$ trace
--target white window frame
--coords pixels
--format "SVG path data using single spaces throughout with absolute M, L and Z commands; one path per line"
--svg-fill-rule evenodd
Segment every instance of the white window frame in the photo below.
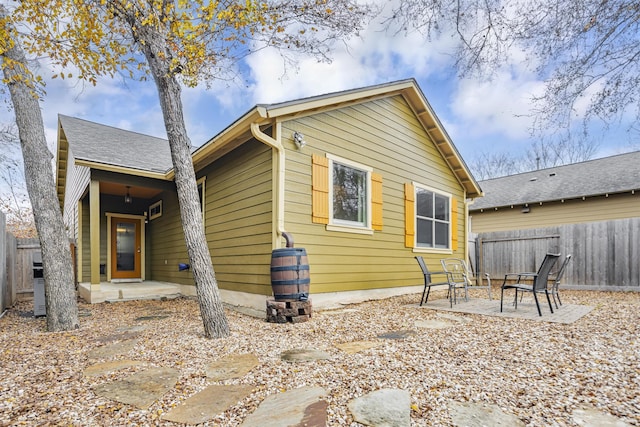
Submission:
M 159 200 L 149 206 L 149 220 L 153 220 L 158 217 L 162 216 L 163 210 L 162 204 L 162 200 Z
M 205 225 L 205 208 L 206 204 L 205 195 L 206 193 L 205 188 L 206 176 L 202 177 L 196 181 L 201 201 L 201 213 L 202 217 L 203 225 Z
M 415 222 L 414 229 L 415 227 L 414 240 L 414 251 L 419 252 L 429 252 L 452 253 L 452 225 L 451 208 L 452 194 L 415 182 L 413 182 L 414 190 L 414 210 L 413 217 Z M 447 247 L 443 248 L 432 246 L 418 246 L 418 216 L 417 212 L 418 208 L 418 190 L 423 190 L 431 192 L 447 198 L 447 210 L 448 238 Z M 443 223 L 444 221 L 431 218 L 435 222 Z M 433 231 L 434 246 L 435 244 L 435 228 Z
M 372 223 L 372 208 L 371 197 L 372 185 L 371 176 L 373 168 L 361 164 L 353 161 L 336 156 L 327 153 L 326 156 L 329 161 L 329 223 L 326 230 L 347 232 L 363 234 L 373 234 Z M 360 170 L 366 173 L 366 186 L 365 219 L 363 223 L 354 222 L 337 219 L 333 217 L 334 208 L 333 204 L 334 196 L 333 186 L 334 172 L 334 162 L 351 168 Z

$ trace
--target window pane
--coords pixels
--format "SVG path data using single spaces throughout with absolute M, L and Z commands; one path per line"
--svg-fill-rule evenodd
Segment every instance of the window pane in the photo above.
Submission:
M 334 219 L 364 224 L 366 216 L 366 184 L 367 172 L 356 169 L 334 162 L 333 173 L 333 215 Z
M 435 222 L 435 247 L 442 248 L 447 248 L 448 246 L 449 238 L 448 234 L 449 232 L 449 228 L 448 223 L 443 223 Z
M 128 222 L 116 223 L 116 267 L 117 271 L 135 271 L 135 259 L 136 227 L 135 223 Z
M 417 246 L 429 247 L 433 247 L 433 221 L 419 218 L 417 220 Z
M 448 198 L 437 194 L 435 196 L 435 218 L 439 220 L 448 221 L 449 210 L 448 207 Z
M 416 194 L 416 207 L 417 215 L 424 217 L 433 218 L 433 193 L 429 191 L 422 189 L 418 188 Z

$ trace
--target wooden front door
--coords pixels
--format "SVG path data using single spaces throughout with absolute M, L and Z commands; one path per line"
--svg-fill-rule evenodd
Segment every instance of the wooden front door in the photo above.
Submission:
M 111 277 L 114 279 L 136 279 L 141 278 L 141 240 L 140 219 L 111 217 Z

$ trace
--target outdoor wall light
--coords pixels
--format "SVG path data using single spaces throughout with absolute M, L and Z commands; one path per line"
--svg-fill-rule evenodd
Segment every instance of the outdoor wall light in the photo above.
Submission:
M 178 271 L 185 271 L 190 269 L 190 264 L 186 263 L 179 263 L 178 266 Z
M 295 143 L 298 148 L 298 149 L 302 149 L 306 144 L 306 142 L 304 139 L 304 135 L 296 131 L 296 132 L 293 133 L 293 138 Z
M 523 208 L 522 206 L 521 212 L 524 213 L 529 213 L 530 211 L 530 207 L 526 206 L 524 206 Z
M 126 186 L 127 190 L 126 194 L 124 198 L 124 202 L 127 204 L 133 203 L 132 202 L 132 197 L 131 197 L 129 189 L 130 189 L 130 186 Z

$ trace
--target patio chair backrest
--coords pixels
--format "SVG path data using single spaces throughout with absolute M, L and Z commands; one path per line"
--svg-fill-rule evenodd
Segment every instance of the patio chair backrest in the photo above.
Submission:
M 549 277 L 551 270 L 559 258 L 560 254 L 547 253 L 534 279 L 533 287 L 534 291 L 541 291 L 547 288 Z
M 572 256 L 573 255 L 569 254 L 565 258 L 559 270 L 558 271 L 554 281 L 554 284 L 559 284 L 564 274 L 566 267 L 570 260 L 571 260 Z
M 464 260 L 459 259 L 455 258 L 447 258 L 445 259 L 441 259 L 441 263 L 444 271 L 449 273 L 454 282 L 459 283 L 465 282 L 469 283 L 471 279 L 469 276 L 469 271 Z
M 424 274 L 426 283 L 431 283 L 431 275 L 422 256 L 417 256 L 415 257 L 421 269 L 423 274 Z

